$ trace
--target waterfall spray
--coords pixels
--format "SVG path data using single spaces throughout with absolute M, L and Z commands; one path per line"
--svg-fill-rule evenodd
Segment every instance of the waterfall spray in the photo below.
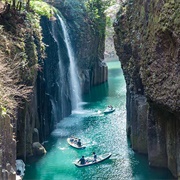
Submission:
M 62 62 L 61 51 L 60 47 L 60 43 L 58 39 L 58 34 L 55 30 L 56 27 L 54 22 L 53 24 L 52 22 L 52 36 L 57 45 L 58 64 L 58 68 L 57 66 L 58 71 L 57 78 L 55 82 L 54 82 L 58 88 L 58 90 L 57 94 L 58 94 L 55 98 L 51 98 L 52 108 L 54 116 L 54 121 L 56 124 L 59 120 L 60 119 L 66 116 L 66 103 L 64 98 L 66 89 L 65 78 L 65 73 L 64 66 Z
M 81 91 L 77 73 L 78 73 L 75 61 L 75 57 L 71 43 L 67 28 L 62 18 L 58 15 L 57 16 L 61 24 L 64 37 L 64 39 L 68 53 L 70 64 L 69 68 L 70 78 L 71 95 L 72 111 L 80 107 L 78 105 L 81 101 Z

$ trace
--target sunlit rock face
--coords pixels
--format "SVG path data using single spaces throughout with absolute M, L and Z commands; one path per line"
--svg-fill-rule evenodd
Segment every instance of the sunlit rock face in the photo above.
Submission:
M 143 153 L 147 153 L 150 165 L 161 167 L 168 167 L 174 176 L 180 176 L 180 158 L 178 149 L 180 145 L 179 139 L 180 139 L 179 129 L 180 113 L 180 47 L 180 1 L 170 0 L 165 2 L 160 0 L 152 1 L 145 1 L 139 0 L 135 1 L 131 0 L 123 4 L 117 15 L 117 19 L 114 23 L 115 34 L 114 38 L 116 51 L 122 65 L 127 85 L 127 131 L 131 138 L 132 142 L 132 148 L 137 151 Z M 141 131 L 143 127 L 145 131 Z

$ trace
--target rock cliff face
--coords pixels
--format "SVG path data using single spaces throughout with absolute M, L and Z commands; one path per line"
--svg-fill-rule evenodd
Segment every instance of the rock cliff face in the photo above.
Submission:
M 40 124 L 38 116 L 37 107 L 37 90 L 35 86 L 33 90 L 33 91 L 29 98 L 29 102 L 25 101 L 21 104 L 23 108 L 18 108 L 17 117 L 16 131 L 17 149 L 17 153 L 16 151 L 17 158 L 23 159 L 25 161 L 28 156 L 33 156 L 32 145 L 35 142 L 39 142 L 39 137 L 38 139 L 34 138 L 35 128 L 38 129 L 40 129 Z
M 169 0 L 165 1 L 159 0 L 151 1 L 133 0 L 129 0 L 123 4 L 117 15 L 117 19 L 114 23 L 115 34 L 114 38 L 116 51 L 121 63 L 124 73 L 127 85 L 127 133 L 130 135 L 133 149 L 141 153 L 148 153 L 149 165 L 160 167 L 168 167 L 175 177 L 180 177 L 180 154 L 179 150 L 180 144 L 180 90 L 179 92 L 180 86 L 180 33 L 180 2 L 175 0 Z
M 2 109 L 0 108 L 0 179 L 4 180 L 8 179 L 15 180 L 16 178 L 16 169 L 15 165 L 16 155 L 16 141 L 13 132 L 12 120 L 11 119 L 8 115 L 1 115 L 2 113 Z M 3 141 L 6 140 L 6 143 Z
M 5 7 L 5 11 L 1 11 L 0 22 L 0 62 L 0 179 L 4 180 L 11 179 L 16 179 L 16 165 L 15 167 L 16 158 L 22 158 L 26 161 L 26 156 L 32 155 L 32 144 L 34 140 L 33 136 L 34 128 L 38 126 L 37 101 L 35 83 L 36 85 L 36 80 L 38 65 L 38 57 L 40 60 L 43 50 L 42 51 L 43 46 L 41 40 L 41 28 L 37 26 L 39 21 L 39 17 L 32 14 L 20 13 L 14 10 L 9 9 Z M 31 15 L 34 21 L 31 21 Z
M 70 88 L 68 84 L 69 81 L 68 76 L 68 70 L 69 60 L 67 54 L 66 46 L 63 39 L 61 28 L 58 21 L 51 22 L 47 18 L 43 18 L 41 22 L 42 27 L 43 31 L 43 42 L 47 45 L 46 50 L 46 56 L 45 60 L 39 62 L 42 68 L 42 69 L 38 74 L 37 88 L 38 112 L 40 124 L 39 122 L 39 128 L 40 132 L 39 133 L 41 142 L 47 139 L 47 138 L 54 128 L 56 123 L 60 121 L 63 117 L 68 116 L 71 112 L 71 103 Z M 58 117 L 56 117 L 57 112 L 58 110 Z

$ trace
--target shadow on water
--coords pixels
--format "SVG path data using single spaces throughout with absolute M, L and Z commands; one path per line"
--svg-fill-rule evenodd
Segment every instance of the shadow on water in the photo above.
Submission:
M 144 154 L 138 153 L 132 150 L 131 146 L 131 142 L 129 137 L 127 137 L 127 141 L 129 149 L 132 152 L 130 153 L 129 154 L 129 159 L 131 159 L 133 160 L 131 161 L 136 163 L 131 163 L 131 167 L 133 172 L 133 179 L 142 180 L 146 179 L 147 180 L 165 179 L 172 180 L 176 178 L 172 177 L 171 173 L 167 168 L 163 168 L 153 167 L 149 165 L 148 158 L 147 154 Z
M 87 102 L 91 103 L 89 102 L 94 102 L 103 100 L 108 94 L 109 89 L 108 82 L 105 83 L 100 85 L 99 85 L 94 88 L 91 89 L 89 94 L 86 94 L 83 99 L 83 101 Z M 84 107 L 85 109 L 87 105 L 84 105 Z M 99 93 L 100 92 L 102 93 Z

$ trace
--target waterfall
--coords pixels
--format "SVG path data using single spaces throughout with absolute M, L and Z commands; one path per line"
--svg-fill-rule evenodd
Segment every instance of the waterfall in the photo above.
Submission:
M 51 100 L 52 105 L 52 109 L 54 116 L 54 122 L 57 123 L 58 121 L 58 119 L 65 117 L 66 113 L 66 107 L 67 109 L 66 102 L 66 101 L 64 97 L 66 93 L 66 82 L 64 66 L 62 62 L 61 52 L 60 43 L 58 39 L 58 31 L 57 33 L 56 29 L 57 24 L 54 23 L 56 22 L 52 22 L 52 31 L 51 29 L 52 36 L 57 46 L 58 65 L 57 67 L 58 71 L 57 77 L 55 82 L 54 83 L 58 90 L 56 97 L 52 97 Z
M 78 77 L 78 71 L 75 62 L 75 57 L 71 43 L 67 28 L 62 18 L 58 15 L 57 15 L 59 20 L 61 24 L 64 37 L 64 42 L 65 42 L 68 54 L 70 63 L 69 67 L 70 83 L 71 96 L 72 110 L 79 108 L 78 104 L 81 102 L 81 91 L 79 82 Z

